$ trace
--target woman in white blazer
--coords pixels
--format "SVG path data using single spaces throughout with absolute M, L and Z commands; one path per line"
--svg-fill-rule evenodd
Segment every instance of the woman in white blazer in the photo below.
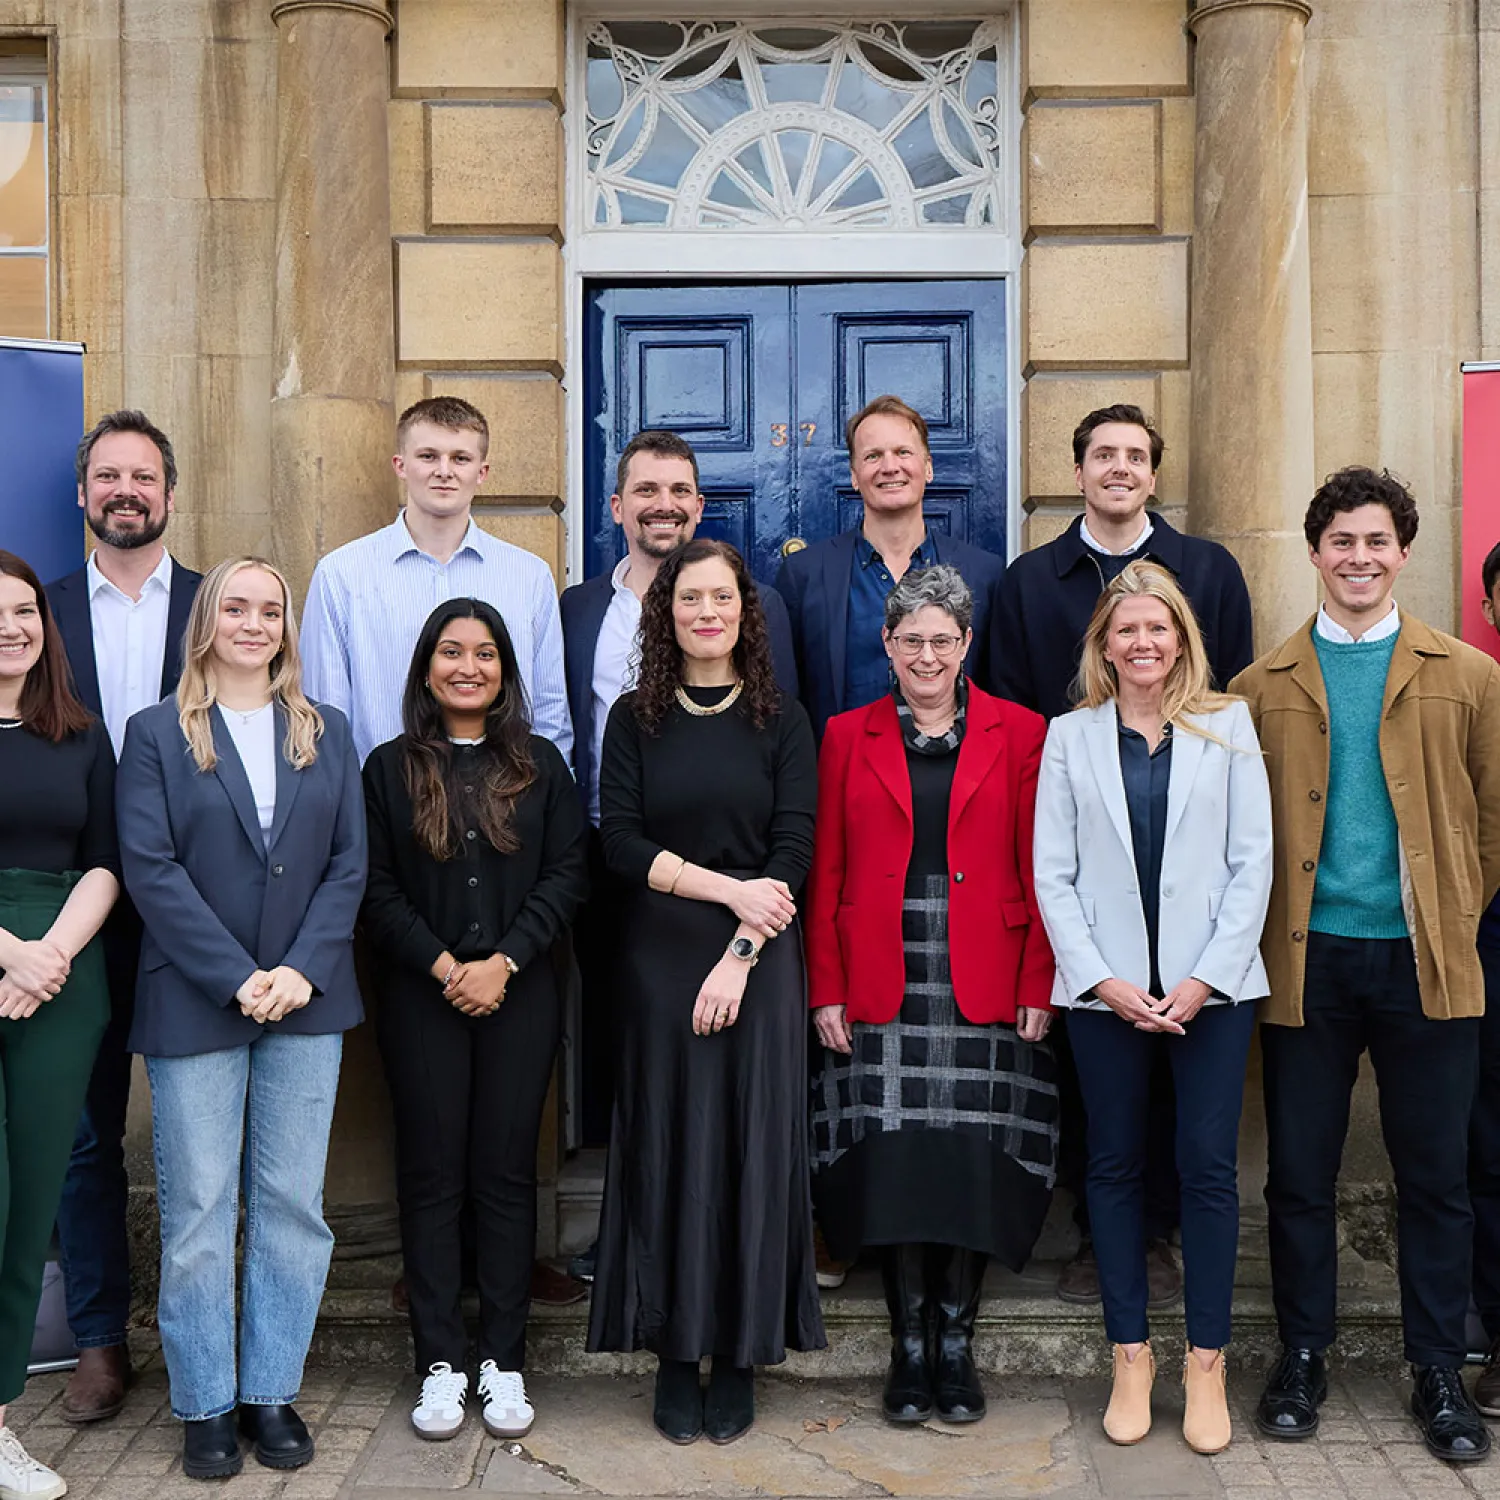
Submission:
M 1148 1432 L 1154 1362 L 1149 1344 L 1142 1188 L 1148 1085 L 1155 1053 L 1165 1047 L 1175 1081 L 1187 1335 L 1185 1438 L 1197 1451 L 1218 1452 L 1231 1440 L 1222 1351 L 1228 1340 L 1238 1230 L 1237 1135 L 1255 1000 L 1269 992 L 1259 946 L 1271 885 L 1271 808 L 1267 776 L 1246 704 L 1211 690 L 1207 659 L 1193 611 L 1170 572 L 1154 563 L 1133 562 L 1104 590 L 1084 639 L 1074 710 L 1050 725 L 1039 779 L 1034 858 L 1038 902 L 1057 963 L 1053 1005 L 1069 1009 L 1068 1028 L 1088 1117 L 1088 1197 L 1108 1335 L 1114 1347 L 1114 1387 L 1103 1425 L 1114 1442 L 1136 1443 Z

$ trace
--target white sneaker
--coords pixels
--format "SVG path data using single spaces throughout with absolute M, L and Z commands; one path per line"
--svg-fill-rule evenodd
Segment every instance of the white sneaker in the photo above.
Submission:
M 476 1389 L 483 1399 L 482 1418 L 487 1431 L 494 1437 L 517 1438 L 525 1435 L 534 1423 L 535 1412 L 527 1397 L 522 1375 L 515 1371 L 500 1371 L 492 1359 L 481 1363 Z
M 428 1375 L 424 1378 L 419 1399 L 411 1414 L 413 1428 L 421 1438 L 432 1440 L 443 1440 L 453 1437 L 463 1426 L 468 1385 L 467 1374 L 463 1370 L 455 1371 L 448 1362 L 436 1362 L 430 1366 Z
M 29 1455 L 12 1429 L 0 1426 L 0 1500 L 56 1500 L 67 1493 L 67 1483 L 61 1476 Z

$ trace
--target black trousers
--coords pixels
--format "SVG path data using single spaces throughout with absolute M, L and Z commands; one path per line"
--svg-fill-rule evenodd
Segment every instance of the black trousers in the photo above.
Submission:
M 522 1370 L 536 1235 L 536 1159 L 541 1119 L 560 1035 L 560 1008 L 553 965 L 545 954 L 511 980 L 505 1001 L 493 1016 L 467 1018 L 444 999 L 436 979 L 392 971 L 382 977 L 376 1028 L 393 1104 L 401 1237 L 417 1372 L 440 1360 L 463 1369 L 468 1344 L 461 1308 L 465 1209 L 472 1215 L 480 1309 L 478 1354 L 504 1370 Z
M 1500 948 L 1480 945 L 1479 954 L 1484 973 L 1486 1006 L 1480 1026 L 1479 1077 L 1470 1119 L 1468 1181 L 1474 1219 L 1472 1287 L 1474 1300 L 1489 1339 L 1500 1337 Z
M 1267 1025 L 1261 1028 L 1269 1147 L 1268 1204 L 1273 1294 L 1281 1337 L 1288 1345 L 1322 1350 L 1334 1341 L 1336 1326 L 1336 1185 L 1360 1055 L 1368 1048 L 1377 1083 L 1381 1124 L 1397 1192 L 1397 1240 L 1405 1357 L 1416 1365 L 1460 1366 L 1464 1360 L 1473 1227 L 1467 1180 L 1468 1132 L 1479 1062 L 1480 1019 L 1431 1020 L 1422 1013 L 1412 943 L 1407 939 L 1352 939 L 1311 932 L 1307 944 L 1302 1028 Z
M 1144 1170 L 1144 1222 L 1146 1239 L 1166 1239 L 1179 1224 L 1180 1192 L 1176 1158 L 1176 1115 L 1175 1086 L 1167 1053 L 1154 1049 L 1148 1091 Z M 1083 1237 L 1092 1237 L 1086 1185 L 1088 1172 L 1087 1113 L 1067 1027 L 1067 1012 L 1056 1011 L 1048 1038 L 1056 1060 L 1059 1102 L 1058 1185 L 1075 1195 L 1074 1221 Z

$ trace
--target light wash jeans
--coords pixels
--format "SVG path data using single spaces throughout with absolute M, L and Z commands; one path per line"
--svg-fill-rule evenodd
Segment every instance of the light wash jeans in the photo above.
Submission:
M 322 1213 L 322 1190 L 342 1049 L 340 1034 L 307 1036 L 267 1032 L 247 1047 L 190 1056 L 147 1057 L 162 1243 L 158 1321 L 170 1379 L 172 1411 L 181 1420 L 202 1420 L 244 1405 L 288 1403 L 297 1397 L 334 1241 Z M 241 1177 L 246 1200 L 238 1370 L 236 1365 L 235 1247 Z

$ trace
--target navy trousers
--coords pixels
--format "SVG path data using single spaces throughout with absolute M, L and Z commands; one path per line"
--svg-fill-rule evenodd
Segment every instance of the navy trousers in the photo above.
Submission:
M 1072 1010 L 1067 1021 L 1088 1120 L 1088 1201 L 1101 1286 L 1107 1335 L 1112 1343 L 1144 1342 L 1148 1336 L 1144 1182 L 1153 1069 L 1163 1055 L 1171 1069 L 1176 1095 L 1176 1166 L 1180 1189 L 1186 1331 L 1191 1344 L 1213 1350 L 1228 1344 L 1239 1225 L 1237 1141 L 1249 1044 L 1254 1028 L 1254 1006 L 1247 1003 L 1205 1005 L 1179 1036 L 1141 1031 L 1111 1011 Z

